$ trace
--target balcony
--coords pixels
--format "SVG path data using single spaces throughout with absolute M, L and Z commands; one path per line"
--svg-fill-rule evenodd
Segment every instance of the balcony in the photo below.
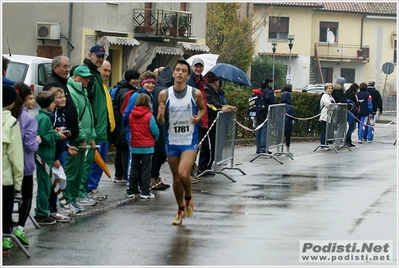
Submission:
M 370 46 L 362 46 L 362 47 L 354 45 L 347 45 L 329 44 L 315 43 L 315 53 L 317 54 L 320 61 L 328 61 L 351 62 L 356 62 L 369 63 L 369 52 Z
M 133 30 L 135 36 L 140 38 L 161 39 L 171 39 L 176 41 L 181 40 L 187 40 L 193 37 L 192 32 L 192 15 L 190 12 L 158 9 L 134 9 L 133 24 L 134 29 Z

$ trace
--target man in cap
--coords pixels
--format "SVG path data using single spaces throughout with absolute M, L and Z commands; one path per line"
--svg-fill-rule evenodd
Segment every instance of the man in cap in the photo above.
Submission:
M 199 141 L 204 137 L 208 129 L 208 116 L 207 107 L 206 94 L 204 88 L 209 82 L 203 77 L 202 73 L 204 69 L 204 61 L 200 58 L 194 58 L 191 67 L 192 72 L 190 72 L 190 77 L 187 81 L 187 85 L 196 88 L 200 90 L 202 94 L 204 103 L 206 108 L 206 112 L 201 121 L 199 127 L 200 136 Z M 197 168 L 195 162 L 190 175 L 192 179 L 192 183 L 196 183 L 202 180 L 201 178 L 197 177 L 196 170 Z
M 87 56 L 83 61 L 83 65 L 87 67 L 92 75 L 89 83 L 87 87 L 88 98 L 92 106 L 95 123 L 96 139 L 96 143 L 99 147 L 98 150 L 102 158 L 105 160 L 107 156 L 109 143 L 109 136 L 112 131 L 109 120 L 107 102 L 107 97 L 103 87 L 103 81 L 99 70 L 102 66 L 106 56 L 104 47 L 100 45 L 95 45 L 90 50 Z M 107 196 L 97 190 L 103 171 L 96 163 L 86 162 L 84 176 L 88 176 L 88 188 L 87 190 L 90 197 L 100 200 L 104 200 Z M 88 159 L 93 159 L 94 151 L 90 150 L 88 154 Z
M 86 95 L 85 89 L 88 85 L 92 76 L 92 75 L 87 67 L 81 65 L 75 68 L 73 72 L 73 76 L 68 79 L 68 88 L 72 98 L 78 110 L 79 130 L 79 134 L 76 138 L 72 140 L 71 145 L 76 147 L 81 146 L 77 155 L 73 156 L 69 155 L 67 156 L 65 172 L 67 179 L 67 185 L 64 191 L 64 195 L 67 203 L 81 210 L 85 210 L 85 205 L 93 205 L 97 203 L 86 198 L 87 182 L 88 177 L 83 175 L 86 162 L 92 163 L 94 155 L 89 152 L 94 152 L 95 148 L 96 130 L 95 132 L 93 112 L 91 105 Z M 89 151 L 86 158 L 86 150 L 82 148 L 88 145 L 90 145 Z
M 373 122 L 378 109 L 379 110 L 379 114 L 382 114 L 383 107 L 382 106 L 382 98 L 380 93 L 375 87 L 375 80 L 371 79 L 368 83 L 368 87 L 366 89 L 370 94 L 372 98 L 372 112 L 373 110 L 372 117 Z M 364 137 L 364 139 L 367 139 L 367 142 L 370 143 L 373 141 L 374 135 L 374 127 L 372 126 L 367 126 L 366 129 L 367 137 Z

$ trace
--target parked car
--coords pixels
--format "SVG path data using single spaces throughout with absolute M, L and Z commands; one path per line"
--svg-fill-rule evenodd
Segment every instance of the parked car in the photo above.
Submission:
M 310 84 L 312 85 L 308 85 L 300 89 L 300 91 L 310 93 L 319 93 L 319 94 L 323 92 L 324 92 L 324 84 Z
M 275 88 L 274 93 L 281 93 L 282 91 L 282 89 L 276 89 Z M 304 92 L 302 90 L 298 89 L 292 89 L 292 92 Z
M 35 98 L 42 89 L 47 79 L 50 75 L 52 71 L 52 59 L 40 57 L 24 55 L 2 55 L 6 58 L 10 60 L 7 70 L 6 78 L 7 78 L 16 83 L 22 81 L 30 87 L 34 93 Z M 34 110 L 30 111 L 35 117 L 40 107 L 36 102 Z

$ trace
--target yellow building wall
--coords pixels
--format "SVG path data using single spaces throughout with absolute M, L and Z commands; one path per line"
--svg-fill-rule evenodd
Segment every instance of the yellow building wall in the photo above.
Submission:
M 365 19 L 364 36 L 365 43 L 370 44 L 370 62 L 367 66 L 365 74 L 365 80 L 374 79 L 376 80 L 376 87 L 382 94 L 384 87 L 386 76 L 382 71 L 382 65 L 386 62 L 393 62 L 394 52 L 394 41 L 396 38 L 397 20 L 387 19 L 369 19 Z M 397 64 L 394 64 L 395 68 L 393 73 L 387 76 L 386 94 L 389 94 L 397 90 Z

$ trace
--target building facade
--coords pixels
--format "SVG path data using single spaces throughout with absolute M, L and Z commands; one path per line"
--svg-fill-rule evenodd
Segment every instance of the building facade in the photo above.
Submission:
M 58 55 L 69 56 L 72 65 L 81 64 L 92 46 L 99 43 L 105 47 L 108 61 L 110 61 L 113 69 L 110 83 L 110 87 L 120 80 L 127 69 L 133 68 L 141 72 L 154 69 L 160 66 L 173 65 L 178 59 L 183 57 L 187 58 L 195 54 L 210 52 L 205 43 L 206 25 L 206 3 L 152 2 L 113 2 L 69 2 L 52 3 L 46 2 L 38 3 L 30 2 L 20 3 L 16 2 L 2 3 L 2 12 L 3 54 L 11 53 L 52 58 Z M 177 27 L 180 31 L 172 31 Z
M 276 60 L 280 61 L 287 66 L 287 81 L 291 80 L 294 88 L 300 88 L 310 84 L 333 82 L 340 76 L 345 77 L 347 85 L 354 83 L 367 82 L 371 79 L 375 79 L 377 88 L 385 95 L 396 94 L 397 83 L 396 52 L 397 6 L 396 2 L 295 2 L 256 2 L 253 7 L 254 16 L 256 20 L 263 16 L 268 16 L 268 25 L 260 30 L 260 36 L 255 52 L 260 55 L 273 55 L 273 42 L 276 49 L 275 54 Z M 395 68 L 393 73 L 387 76 L 381 69 L 385 61 L 393 64 Z M 291 52 L 289 46 L 291 38 Z

